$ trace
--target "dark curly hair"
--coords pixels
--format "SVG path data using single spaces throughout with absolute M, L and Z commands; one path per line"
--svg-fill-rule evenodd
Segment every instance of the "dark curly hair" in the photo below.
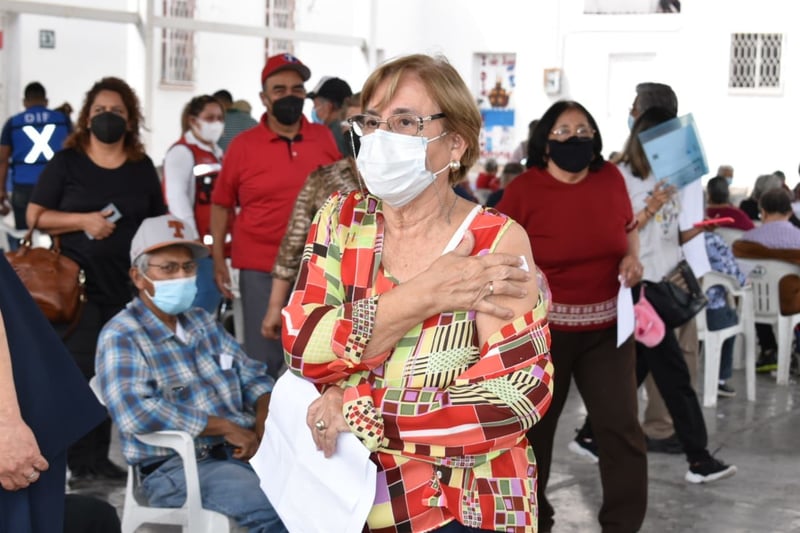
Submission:
M 140 126 L 143 122 L 140 104 L 138 98 L 130 86 L 120 78 L 112 77 L 105 77 L 94 84 L 91 89 L 87 92 L 76 123 L 75 130 L 66 140 L 64 144 L 64 148 L 71 148 L 85 153 L 90 140 L 89 119 L 90 109 L 98 94 L 103 91 L 111 91 L 119 94 L 126 108 L 128 116 L 128 127 L 124 139 L 124 147 L 128 160 L 135 161 L 143 159 L 146 153 L 139 134 Z

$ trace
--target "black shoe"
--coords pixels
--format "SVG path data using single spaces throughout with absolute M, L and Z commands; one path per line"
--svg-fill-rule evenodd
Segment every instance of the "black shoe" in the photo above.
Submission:
M 97 476 L 110 480 L 119 480 L 126 479 L 127 475 L 127 470 L 123 469 L 106 458 L 95 465 L 94 470 Z
M 718 385 L 718 397 L 733 397 L 737 395 L 735 389 L 726 383 L 723 383 Z
M 756 373 L 767 373 L 772 371 L 777 370 L 777 354 L 776 350 L 766 350 L 761 353 L 756 364 Z
M 684 477 L 687 482 L 698 484 L 711 482 L 728 477 L 733 476 L 737 471 L 736 465 L 728 465 L 709 455 L 707 459 L 690 464 L 690 468 Z
M 670 454 L 683 454 L 684 452 L 683 446 L 675 433 L 669 437 L 662 439 L 657 439 L 646 437 L 647 449 L 649 452 Z

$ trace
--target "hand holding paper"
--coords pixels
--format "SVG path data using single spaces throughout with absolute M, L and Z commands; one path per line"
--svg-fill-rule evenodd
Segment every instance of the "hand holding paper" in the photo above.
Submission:
M 288 370 L 276 383 L 271 396 L 270 411 L 266 424 L 264 437 L 256 454 L 250 462 L 261 481 L 261 487 L 278 513 L 288 530 L 294 533 L 360 533 L 375 500 L 377 466 L 369 459 L 370 453 L 351 432 L 338 434 L 335 453 L 328 459 L 316 447 L 307 422 L 308 407 L 320 397 L 314 385 Z M 313 512 L 309 512 L 309 504 L 313 504 Z

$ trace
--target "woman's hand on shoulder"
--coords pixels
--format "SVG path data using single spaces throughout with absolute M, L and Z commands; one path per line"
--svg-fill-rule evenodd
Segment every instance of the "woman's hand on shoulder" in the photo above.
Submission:
M 424 283 L 438 312 L 457 310 L 472 310 L 508 320 L 518 315 L 508 302 L 525 298 L 529 293 L 532 277 L 530 273 L 523 269 L 522 251 L 517 254 L 498 252 L 475 256 L 471 256 L 475 241 L 473 232 L 467 231 L 459 245 L 453 251 L 439 257 L 418 279 Z

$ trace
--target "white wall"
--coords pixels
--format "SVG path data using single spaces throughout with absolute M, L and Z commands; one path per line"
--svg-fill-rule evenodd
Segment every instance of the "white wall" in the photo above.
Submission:
M 81 105 L 86 92 L 97 79 L 110 75 L 127 78 L 127 39 L 125 28 L 119 24 L 31 15 L 19 15 L 15 28 L 9 28 L 5 45 L 8 54 L 9 78 L 6 114 L 13 114 L 22 110 L 23 87 L 32 81 L 40 81 L 47 90 L 50 105 L 57 106 L 67 100 L 77 111 Z M 124 0 L 85 0 L 84 7 L 116 9 L 126 8 Z M 39 30 L 55 30 L 55 49 L 39 49 Z M 54 3 L 70 4 L 65 0 L 54 0 Z
M 680 15 L 583 15 L 584 0 L 492 0 L 297 0 L 296 30 L 363 37 L 386 58 L 413 52 L 444 53 L 470 84 L 475 53 L 516 52 L 516 139 L 524 140 L 528 121 L 540 115 L 556 98 L 573 98 L 585 104 L 599 122 L 607 153 L 621 147 L 627 134 L 626 117 L 638 81 L 659 81 L 673 85 L 679 97 L 681 113 L 693 112 L 699 126 L 712 172 L 722 163 L 734 165 L 736 186 L 749 186 L 757 175 L 782 168 L 792 185 L 797 182 L 798 160 L 796 124 L 800 104 L 798 56 L 790 1 L 762 0 L 756 5 L 742 0 L 728 0 L 722 9 L 717 2 L 685 1 Z M 0 54 L 0 88 L 6 99 L 5 115 L 0 97 L 0 120 L 20 106 L 22 86 L 37 78 L 48 88 L 53 105 L 68 99 L 76 108 L 92 82 L 106 74 L 125 76 L 143 97 L 143 47 L 135 29 L 112 24 L 24 15 L 18 19 L 17 43 L 7 26 L 5 48 Z M 182 106 L 192 96 L 225 88 L 252 104 L 254 117 L 261 115 L 259 76 L 264 60 L 264 42 L 259 38 L 214 34 L 197 35 L 196 83 L 190 89 L 155 87 L 152 117 L 145 117 L 152 133 L 149 151 L 157 164 L 179 133 L 178 119 Z M 782 91 L 779 95 L 736 95 L 727 90 L 731 32 L 783 32 Z M 313 70 L 309 90 L 322 75 L 340 75 L 357 91 L 370 71 L 368 55 L 355 47 L 298 41 L 295 53 Z M 197 19 L 255 25 L 262 24 L 264 0 L 197 0 Z M 141 9 L 145 0 L 49 0 L 92 7 Z M 543 87 L 544 68 L 563 68 L 561 96 L 546 96 Z M 56 29 L 57 50 L 38 49 L 38 29 Z M 154 78 L 158 83 L 160 72 L 156 61 Z

